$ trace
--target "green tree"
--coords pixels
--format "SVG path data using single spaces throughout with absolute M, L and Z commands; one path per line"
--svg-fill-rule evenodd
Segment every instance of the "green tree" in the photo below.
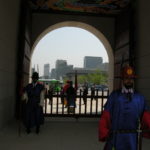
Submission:
M 82 75 L 78 76 L 78 83 L 82 84 L 86 83 L 97 84 L 107 84 L 107 80 L 108 76 L 107 73 L 105 73 L 97 69 L 97 71 L 96 69 L 94 73 L 91 73 L 86 75 Z

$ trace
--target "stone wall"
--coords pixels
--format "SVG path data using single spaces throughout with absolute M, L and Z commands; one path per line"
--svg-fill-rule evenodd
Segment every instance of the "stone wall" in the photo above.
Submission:
M 94 27 L 102 33 L 107 39 L 110 43 L 111 47 L 114 47 L 114 23 L 115 19 L 111 17 L 107 17 L 89 16 L 81 15 L 57 14 L 52 13 L 46 14 L 40 14 L 36 13 L 32 15 L 33 17 L 32 16 L 33 21 L 32 26 L 32 39 L 33 43 L 34 43 L 37 37 L 45 30 L 51 26 L 56 24 L 59 23 L 67 21 L 74 21 L 78 22 L 85 23 Z
M 150 11 L 149 7 L 150 5 L 150 1 L 147 1 L 146 3 L 143 1 L 136 1 L 138 2 L 133 4 L 135 12 L 134 16 L 135 18 L 135 24 L 134 22 L 135 30 L 135 36 L 134 34 L 135 39 L 134 44 L 135 46 L 136 70 L 138 77 L 136 81 L 136 87 L 146 98 L 150 106 L 150 44 L 150 21 L 149 17 L 150 15 Z
M 1 128 L 7 123 L 14 118 L 15 106 L 16 94 L 15 96 L 16 90 L 16 74 L 17 54 L 16 50 L 17 50 L 18 27 L 19 11 L 19 0 L 17 0 L 9 1 L 8 5 L 8 1 L 2 0 L 4 1 L 0 1 L 0 11 L 1 9 L 0 18 L 1 18 L 0 25 L 0 95 L 0 128 Z

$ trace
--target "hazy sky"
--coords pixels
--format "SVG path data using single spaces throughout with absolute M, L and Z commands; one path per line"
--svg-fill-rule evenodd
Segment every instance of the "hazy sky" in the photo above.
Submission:
M 83 29 L 74 27 L 64 27 L 52 31 L 44 36 L 39 42 L 35 48 L 35 49 L 32 56 L 32 67 L 35 65 L 39 64 L 39 67 L 40 75 L 43 75 L 43 68 L 44 64 L 49 63 L 50 65 L 50 69 L 55 68 L 55 63 L 57 59 L 61 59 L 66 60 L 68 65 L 74 65 L 74 67 L 83 67 L 84 57 L 85 56 L 94 56 L 103 57 L 103 62 L 108 62 L 108 58 L 107 53 L 104 47 L 97 37 L 91 33 Z

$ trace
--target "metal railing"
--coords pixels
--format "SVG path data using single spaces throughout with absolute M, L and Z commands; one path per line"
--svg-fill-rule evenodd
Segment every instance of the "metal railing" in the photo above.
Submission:
M 81 90 L 78 90 L 76 96 L 75 101 L 76 105 L 75 107 L 67 106 L 65 104 L 66 95 L 61 94 L 60 92 L 52 93 L 51 94 L 47 92 L 47 93 L 45 96 L 44 108 L 43 108 L 45 117 L 46 116 L 65 117 L 73 117 L 77 118 L 82 117 L 99 117 L 101 113 L 103 110 L 104 104 L 106 103 L 109 93 L 109 91 L 107 90 L 96 90 L 94 96 L 91 95 L 91 91 L 88 91 L 88 94 L 85 96 Z

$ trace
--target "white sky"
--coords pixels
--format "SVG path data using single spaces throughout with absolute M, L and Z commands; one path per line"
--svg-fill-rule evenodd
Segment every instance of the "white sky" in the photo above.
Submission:
M 66 60 L 68 65 L 74 65 L 74 67 L 83 67 L 84 57 L 85 56 L 96 56 L 101 57 L 103 58 L 103 62 L 108 62 L 108 56 L 106 51 L 104 47 L 100 41 L 96 36 L 89 32 L 83 29 L 74 27 L 64 27 L 52 31 L 44 36 L 39 42 L 35 48 L 35 49 L 32 56 L 32 68 L 35 64 L 35 66 L 39 65 L 40 76 L 41 75 L 43 75 L 43 65 L 49 63 L 50 65 L 50 70 L 55 67 L 55 63 L 57 59 L 61 59 Z

